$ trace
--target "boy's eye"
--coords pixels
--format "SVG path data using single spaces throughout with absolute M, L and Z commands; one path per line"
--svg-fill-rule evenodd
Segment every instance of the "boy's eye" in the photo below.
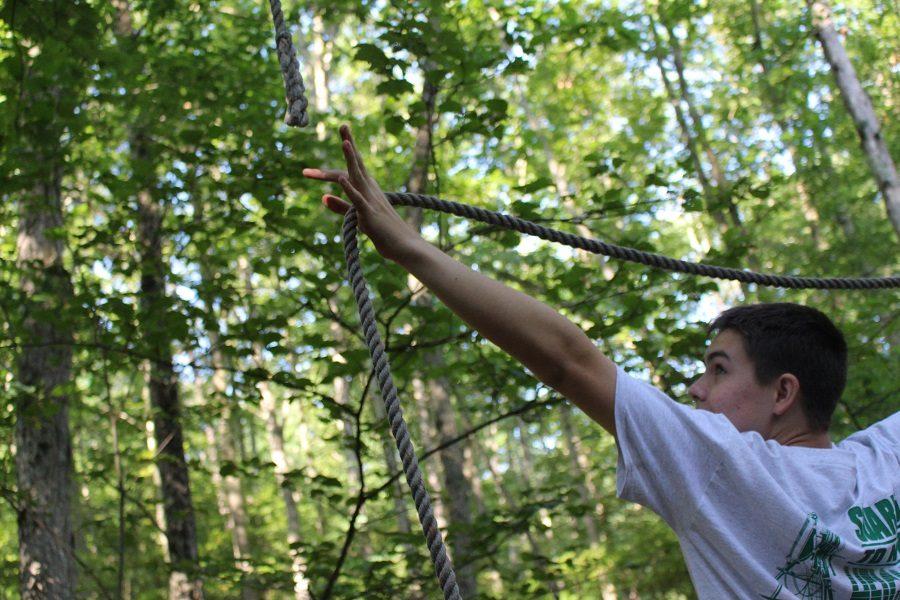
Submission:
M 718 365 L 714 365 L 713 369 L 715 374 L 723 374 L 726 372 L 724 368 L 720 365 L 716 364 Z

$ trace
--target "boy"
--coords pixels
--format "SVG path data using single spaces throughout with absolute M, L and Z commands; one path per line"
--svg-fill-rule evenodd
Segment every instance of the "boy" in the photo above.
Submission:
M 518 360 L 539 379 L 568 398 L 615 437 L 618 450 L 617 491 L 620 496 L 646 506 L 658 513 L 677 533 L 692 580 L 701 599 L 744 598 L 900 599 L 900 412 L 834 446 L 827 428 L 846 379 L 846 345 L 842 335 L 820 311 L 788 303 L 737 307 L 720 315 L 710 329 L 717 333 L 705 356 L 706 372 L 688 389 L 697 409 L 674 402 L 654 388 L 631 377 L 600 352 L 582 330 L 549 307 L 464 266 L 425 241 L 396 212 L 366 170 L 346 125 L 340 133 L 348 171 L 304 169 L 305 177 L 339 183 L 359 214 L 360 229 L 370 237 L 380 254 L 406 268 L 467 323 Z M 345 213 L 351 204 L 328 193 L 322 203 L 337 213 Z

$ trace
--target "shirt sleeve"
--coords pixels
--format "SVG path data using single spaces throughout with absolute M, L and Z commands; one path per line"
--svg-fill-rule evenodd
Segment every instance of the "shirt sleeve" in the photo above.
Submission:
M 894 453 L 900 461 L 900 412 L 897 412 L 892 415 L 878 422 L 863 430 L 853 434 L 847 438 L 841 443 L 852 442 L 876 448 L 881 448 Z
M 693 408 L 676 402 L 652 386 L 630 376 L 618 366 L 615 403 L 615 417 L 618 452 L 617 471 L 617 496 L 646 506 L 658 514 L 676 531 L 689 527 L 705 495 L 708 486 L 729 450 L 743 446 L 740 434 L 725 416 Z

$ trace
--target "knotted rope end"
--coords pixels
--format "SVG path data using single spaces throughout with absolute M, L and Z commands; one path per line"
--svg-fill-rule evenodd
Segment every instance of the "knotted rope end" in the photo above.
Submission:
M 304 111 L 300 111 L 299 114 L 289 108 L 285 114 L 284 121 L 288 126 L 297 127 L 306 127 L 309 123 L 309 119 L 308 114 Z

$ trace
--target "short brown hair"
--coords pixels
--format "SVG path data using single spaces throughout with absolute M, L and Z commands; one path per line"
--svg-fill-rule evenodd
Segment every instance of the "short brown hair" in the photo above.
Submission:
M 709 326 L 710 333 L 731 329 L 741 334 L 746 352 L 754 364 L 756 378 L 762 384 L 769 383 L 782 374 L 791 373 L 799 380 L 801 395 L 801 405 L 811 428 L 816 432 L 828 431 L 834 410 L 846 384 L 847 372 L 847 347 L 843 334 L 825 314 L 815 308 L 789 303 L 767 303 L 734 307 L 723 312 Z

